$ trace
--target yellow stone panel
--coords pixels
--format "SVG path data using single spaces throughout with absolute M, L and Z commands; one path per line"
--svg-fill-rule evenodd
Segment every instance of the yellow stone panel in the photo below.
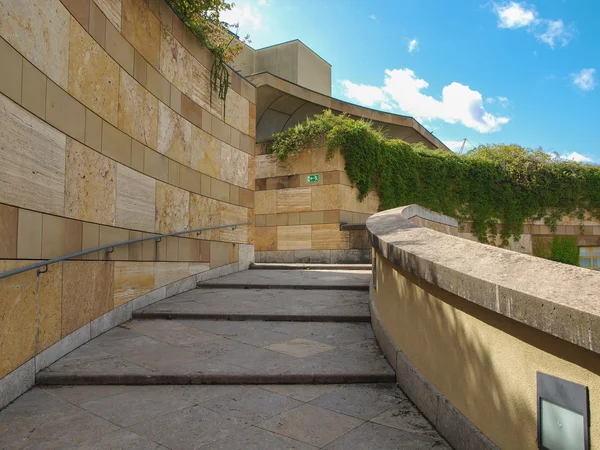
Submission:
M 243 223 L 247 221 L 247 209 L 242 207 L 223 202 L 219 202 L 218 206 L 219 210 L 219 219 L 221 224 Z M 225 228 L 220 230 L 219 238 L 221 241 L 241 243 L 246 243 L 248 240 L 248 226 L 241 226 L 233 230 L 230 228 Z
M 158 151 L 168 157 L 190 168 L 190 163 L 192 140 L 192 124 L 179 115 L 161 102 L 158 109 Z
M 62 292 L 63 263 L 57 263 L 48 266 L 48 271 L 39 277 L 38 312 L 38 332 L 36 350 L 36 354 L 48 348 L 61 338 L 61 314 Z
M 146 175 L 140 173 L 123 165 L 118 164 L 117 171 L 117 191 L 116 214 L 116 226 L 124 228 L 149 232 L 154 232 L 156 224 L 155 219 L 156 180 Z
M 67 138 L 66 162 L 65 195 L 65 215 L 71 218 L 108 225 L 115 225 L 116 203 L 117 163 L 97 152 L 86 147 L 74 140 Z
M 225 105 L 225 122 L 235 128 L 247 134 L 249 119 L 249 101 L 240 95 L 232 89 L 228 93 Z
M 0 280 L 0 379 L 27 361 L 35 355 L 36 323 L 36 298 L 38 282 L 35 270 Z M 32 261 L 0 261 L 0 272 L 11 270 L 30 264 Z
M 154 67 L 159 67 L 160 42 L 161 38 L 161 25 L 159 20 L 152 12 L 149 8 L 147 1 L 133 0 L 122 0 L 122 34 L 145 59 Z
M 277 226 L 277 250 L 311 250 L 311 225 L 301 225 L 299 226 Z
M 277 190 L 270 190 L 268 191 L 256 191 L 254 196 L 255 208 L 255 214 L 264 214 L 277 213 Z
M 147 146 L 156 149 L 157 145 L 158 113 L 158 99 L 154 96 L 142 86 L 125 71 L 121 69 L 119 96 L 118 127 L 123 131 Z
M 155 262 L 122 262 L 116 261 L 114 271 L 114 307 L 117 307 L 148 292 L 154 290 L 155 280 Z
M 191 165 L 191 168 L 215 178 L 220 178 L 221 174 L 221 143 L 215 137 L 196 127 L 192 127 Z
M 316 224 L 312 226 L 312 250 L 325 250 L 329 249 L 334 250 L 345 249 L 349 249 L 349 233 L 346 231 L 339 231 L 339 224 Z
M 189 263 L 185 262 L 184 263 L 168 262 L 159 262 L 155 264 L 155 289 L 171 283 L 180 280 L 189 276 Z
M 261 155 L 256 157 L 256 179 L 269 178 L 279 176 L 283 176 L 299 174 L 307 174 L 311 173 L 311 154 L 307 151 L 303 151 L 296 155 L 289 156 L 285 161 L 279 161 L 277 157 L 273 155 Z
M 302 212 L 311 211 L 312 200 L 311 197 L 311 187 L 304 187 L 302 188 L 293 188 L 274 190 L 277 194 L 277 213 Z
M 71 15 L 59 0 L 42 0 L 30 1 L 0 0 L 0 35 L 33 64 L 63 89 L 67 89 L 69 73 L 69 26 Z
M 160 62 L 160 68 L 161 74 L 179 90 L 191 98 L 192 86 L 192 56 L 184 46 L 170 33 L 163 32 L 161 41 Z
M 260 227 L 255 229 L 255 251 L 272 251 L 277 250 L 277 227 Z
M 322 186 L 315 186 L 311 187 L 312 205 L 312 211 L 323 211 L 340 209 L 341 206 L 339 201 L 338 192 L 338 185 L 326 185 Z
M 86 106 L 113 125 L 117 124 L 119 89 L 119 66 L 72 16 L 71 18 L 69 64 L 69 83 L 68 92 Z
M 311 172 L 323 172 L 337 170 L 338 168 L 338 164 L 339 152 L 337 151 L 333 153 L 332 157 L 328 162 L 326 159 L 327 152 L 327 148 L 314 148 L 310 150 L 311 156 Z
M 222 142 L 221 145 L 221 170 L 220 179 L 231 184 L 247 188 L 248 175 L 248 154 L 229 145 Z
M 62 303 L 62 337 L 67 335 L 112 309 L 113 309 L 113 262 L 71 261 L 64 261 L 63 266 Z
M 372 191 L 368 195 L 366 199 L 367 203 L 367 212 L 370 213 L 375 213 L 379 211 L 380 202 L 377 193 Z
M 65 158 L 66 136 L 31 114 L 4 96 L 0 94 L 0 162 L 0 202 L 42 212 L 60 215 L 64 215 L 65 195 Z
M 107 18 L 117 29 L 117 30 L 121 31 L 121 10 L 122 4 L 121 0 L 93 0 L 99 8 L 104 14 Z
M 189 220 L 190 192 L 175 187 L 162 182 L 157 182 L 156 189 L 156 228 L 159 233 L 166 233 L 182 231 L 189 229 Z
M 220 225 L 218 200 L 191 193 L 190 196 L 190 229 L 196 229 L 210 227 Z M 216 240 L 219 236 L 219 230 L 202 231 L 198 238 L 201 239 Z
M 192 88 L 190 97 L 193 101 L 201 106 L 205 109 L 213 111 L 217 107 L 217 103 L 213 102 L 211 106 L 210 99 L 211 90 L 210 85 L 210 71 L 194 58 L 192 58 L 192 80 L 191 84 Z M 220 112 L 216 112 L 216 115 L 220 116 Z

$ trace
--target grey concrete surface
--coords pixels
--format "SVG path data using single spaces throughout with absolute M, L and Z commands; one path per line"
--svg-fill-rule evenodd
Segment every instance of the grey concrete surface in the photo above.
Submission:
M 120 386 L 77 386 L 34 388 L 0 413 L 0 449 L 33 449 L 50 448 L 73 449 L 201 449 L 208 450 L 287 449 L 306 450 L 320 448 L 347 449 L 450 448 L 402 393 L 392 384 L 379 385 L 321 386 L 308 385 L 292 386 L 154 386 L 146 387 Z

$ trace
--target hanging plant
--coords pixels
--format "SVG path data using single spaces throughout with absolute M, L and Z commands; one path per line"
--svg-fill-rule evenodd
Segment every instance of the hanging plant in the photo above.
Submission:
M 230 78 L 228 66 L 250 41 L 248 35 L 240 39 L 237 33 L 240 24 L 231 24 L 220 20 L 221 13 L 232 9 L 234 4 L 224 0 L 166 0 L 175 13 L 200 42 L 214 55 L 214 61 L 211 68 L 210 83 L 210 88 L 224 104 L 230 84 Z M 212 106 L 212 95 L 210 95 L 210 101 Z M 237 30 L 235 34 L 231 29 Z

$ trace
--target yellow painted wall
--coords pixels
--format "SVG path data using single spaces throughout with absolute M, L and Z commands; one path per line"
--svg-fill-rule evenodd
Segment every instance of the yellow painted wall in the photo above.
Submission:
M 591 440 L 592 448 L 600 448 L 600 358 L 597 354 L 581 348 L 492 312 L 406 273 L 377 254 L 377 288 L 372 295 L 384 326 L 398 347 L 422 374 L 430 382 L 479 429 L 502 449 L 536 449 L 536 370 L 587 386 L 590 393 Z

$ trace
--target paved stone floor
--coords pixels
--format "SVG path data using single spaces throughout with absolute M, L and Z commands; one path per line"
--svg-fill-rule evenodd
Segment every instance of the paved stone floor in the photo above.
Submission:
M 33 389 L 0 413 L 0 449 L 145 449 L 267 450 L 290 449 L 305 450 L 321 448 L 328 449 L 446 449 L 450 448 L 399 389 L 390 384 L 354 384 L 348 385 L 188 386 L 71 386 Z
M 198 289 L 162 301 L 135 313 L 141 316 L 112 329 L 65 356 L 37 375 L 38 386 L 0 412 L 0 449 L 227 449 L 391 449 L 450 448 L 399 389 L 394 386 L 395 374 L 378 347 L 370 327 L 367 290 L 371 274 L 367 271 L 251 270 L 201 284 Z

